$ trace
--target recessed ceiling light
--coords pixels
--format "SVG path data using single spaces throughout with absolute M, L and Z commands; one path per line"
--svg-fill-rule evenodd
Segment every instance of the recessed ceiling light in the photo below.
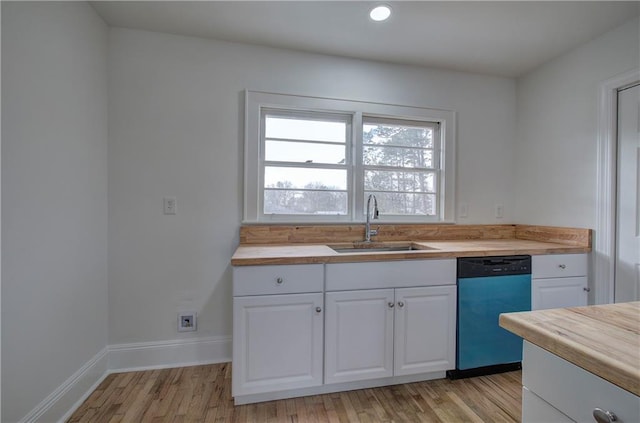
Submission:
M 375 7 L 371 10 L 369 15 L 372 20 L 378 22 L 387 20 L 390 17 L 391 13 L 391 9 L 389 6 L 385 5 L 380 5 Z

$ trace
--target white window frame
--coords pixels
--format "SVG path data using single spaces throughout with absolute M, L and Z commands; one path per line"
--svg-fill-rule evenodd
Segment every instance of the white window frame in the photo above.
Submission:
M 320 223 L 361 222 L 365 221 L 364 208 L 364 176 L 362 158 L 362 130 L 363 116 L 373 118 L 390 119 L 395 121 L 434 122 L 439 124 L 441 142 L 439 151 L 435 148 L 440 166 L 437 176 L 438 189 L 437 216 L 413 216 L 385 215 L 381 211 L 378 223 L 453 223 L 455 211 L 455 144 L 456 112 L 448 110 L 326 98 L 271 93 L 247 90 L 245 94 L 244 190 L 244 204 L 243 223 Z M 275 109 L 295 111 L 314 112 L 352 116 L 351 129 L 351 145 L 346 158 L 349 162 L 347 188 L 350 195 L 350 201 L 347 215 L 264 215 L 263 204 L 264 149 L 261 123 L 263 109 Z

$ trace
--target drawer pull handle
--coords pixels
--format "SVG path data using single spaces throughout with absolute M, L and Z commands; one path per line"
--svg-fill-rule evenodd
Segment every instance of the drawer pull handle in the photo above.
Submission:
M 320 307 L 316 307 L 315 311 L 318 313 L 322 312 L 322 308 Z
M 585 287 L 584 286 L 583 291 L 588 292 L 592 291 L 591 290 L 589 287 Z
M 276 279 L 276 283 L 280 285 L 283 283 L 283 278 L 279 277 Z
M 394 303 L 392 302 L 388 302 L 388 306 L 389 308 L 393 308 L 394 307 Z
M 566 265 L 564 264 L 560 264 L 557 266 L 561 269 L 566 269 Z
M 404 306 L 404 302 L 400 301 L 398 303 L 398 307 L 402 308 Z
M 617 419 L 616 415 L 612 412 L 607 410 L 603 410 L 599 408 L 595 408 L 593 411 L 593 416 L 597 423 L 606 423 L 615 422 L 618 420 Z

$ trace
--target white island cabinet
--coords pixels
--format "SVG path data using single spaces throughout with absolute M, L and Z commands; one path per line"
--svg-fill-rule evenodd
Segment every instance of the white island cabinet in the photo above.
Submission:
M 587 305 L 589 288 L 588 283 L 588 265 L 587 254 L 558 254 L 554 255 L 540 255 L 532 256 L 532 310 L 537 310 L 568 307 L 583 306 Z
M 640 423 L 640 398 L 632 393 L 621 388 L 535 345 L 525 341 L 523 359 L 523 382 L 522 423 L 572 422 L 607 422 L 606 416 L 618 423 Z M 594 413 L 599 413 L 604 420 L 596 420 Z
M 640 302 L 620 303 L 500 314 L 500 326 L 524 339 L 522 381 L 522 423 L 566 422 L 640 423 L 640 338 Z
M 325 383 L 337 383 L 423 374 L 428 378 L 444 377 L 444 371 L 455 368 L 456 299 L 455 260 L 430 260 L 422 261 L 328 264 L 326 273 Z
M 242 403 L 245 396 L 269 392 L 304 388 L 322 385 L 323 349 L 323 264 L 306 265 L 252 266 L 234 268 L 232 393 L 238 403 Z

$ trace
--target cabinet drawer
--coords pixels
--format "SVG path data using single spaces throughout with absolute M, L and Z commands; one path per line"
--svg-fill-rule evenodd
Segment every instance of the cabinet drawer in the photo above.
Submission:
M 548 278 L 559 277 L 582 276 L 586 276 L 588 271 L 587 254 L 560 254 L 558 255 L 542 255 L 532 256 L 532 278 Z
M 547 423 L 551 422 L 558 423 L 573 423 L 573 420 L 570 419 L 565 415 L 530 391 L 526 387 L 522 387 L 522 423 Z
M 262 295 L 317 292 L 323 292 L 323 287 L 324 271 L 323 264 L 306 264 L 302 265 L 287 265 L 253 266 L 233 267 L 233 296 Z
M 640 419 L 640 398 L 629 392 L 547 351 L 528 342 L 524 342 L 523 375 L 523 385 L 543 400 L 559 410 L 573 420 L 579 422 L 594 422 L 592 411 L 596 408 L 613 412 L 617 416 L 619 423 L 637 423 Z
M 404 287 L 446 285 L 456 285 L 456 259 L 446 259 L 444 260 L 418 260 L 383 262 L 349 263 L 335 263 L 326 265 L 326 291 L 393 288 Z

